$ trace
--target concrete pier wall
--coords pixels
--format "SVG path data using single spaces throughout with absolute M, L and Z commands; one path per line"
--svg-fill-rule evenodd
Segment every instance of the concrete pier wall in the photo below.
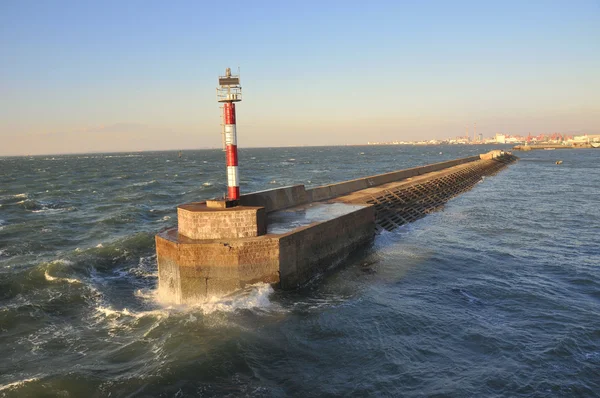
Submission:
M 443 207 L 449 200 L 458 195 L 473 188 L 485 176 L 493 175 L 517 159 L 513 156 L 492 151 L 484 156 L 478 161 L 460 164 L 449 168 L 415 177 L 408 180 L 402 180 L 359 191 L 333 199 L 335 201 L 357 204 L 373 204 L 376 211 L 376 226 L 378 232 L 385 230 L 390 231 L 404 224 L 415 221 Z
M 360 190 L 385 184 L 445 169 L 462 164 L 472 162 L 480 159 L 479 156 L 469 157 L 442 162 L 429 165 L 411 168 L 393 172 L 352 180 L 328 185 L 307 190 L 307 194 L 311 201 L 318 201 L 331 199 L 343 195 Z
M 271 212 L 307 203 L 310 201 L 306 191 L 304 185 L 295 185 L 291 186 L 261 191 L 243 195 L 241 195 L 239 202 L 242 206 L 261 206 L 265 208 L 266 212 Z
M 191 240 L 177 234 L 177 229 L 171 229 L 156 235 L 157 258 L 159 273 L 159 292 L 166 300 L 181 304 L 198 302 L 210 297 L 237 290 L 247 285 L 260 282 L 273 283 L 279 282 L 279 237 L 265 235 L 253 238 L 206 240 Z
M 372 240 L 375 232 L 375 212 L 373 206 L 366 206 L 358 210 L 330 220 L 298 229 L 281 236 L 280 241 L 280 256 L 279 260 L 280 276 L 280 287 L 284 289 L 294 288 L 308 281 L 316 275 L 336 266 L 357 249 L 369 244 Z
M 321 201 L 348 194 L 356 191 L 437 171 L 462 164 L 480 160 L 480 155 L 463 158 L 391 172 L 337 183 L 327 185 L 310 189 L 306 189 L 304 185 L 297 185 L 256 192 L 240 196 L 240 204 L 244 206 L 263 206 L 267 212 L 275 211 L 311 202 Z

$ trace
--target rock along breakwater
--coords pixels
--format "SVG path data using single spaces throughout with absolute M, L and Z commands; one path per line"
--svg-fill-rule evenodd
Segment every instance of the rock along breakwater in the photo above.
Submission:
M 372 243 L 375 234 L 416 220 L 442 207 L 448 200 L 470 189 L 485 176 L 493 175 L 518 159 L 512 154 L 498 150 L 484 154 L 307 189 L 302 185 L 298 185 L 242 195 L 237 206 L 229 207 L 228 202 L 212 201 L 190 203 L 178 206 L 178 227 L 166 230 L 155 236 L 159 274 L 159 294 L 167 300 L 180 304 L 203 301 L 212 296 L 220 296 L 258 282 L 270 283 L 283 289 L 292 289 L 305 283 L 315 276 L 343 262 L 353 252 Z

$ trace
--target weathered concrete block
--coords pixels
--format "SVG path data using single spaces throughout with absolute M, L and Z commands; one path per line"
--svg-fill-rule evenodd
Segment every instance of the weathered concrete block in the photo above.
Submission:
M 280 274 L 280 287 L 284 289 L 291 289 L 305 283 L 316 275 L 336 266 L 358 248 L 370 244 L 374 238 L 375 224 L 375 209 L 371 206 L 366 206 L 357 210 L 333 219 L 298 229 L 281 236 L 279 248 L 280 254 L 279 264 Z
M 191 239 L 218 239 L 252 237 L 259 236 L 266 233 L 266 213 L 264 207 L 259 207 L 239 206 L 230 208 L 212 207 L 207 207 L 205 203 L 193 203 L 178 206 L 178 226 L 179 234 L 183 235 Z
M 224 240 L 193 240 L 178 235 L 176 228 L 159 233 L 156 237 L 157 260 L 159 271 L 159 292 L 163 299 L 177 303 L 192 303 L 204 300 L 208 297 L 231 292 L 250 284 L 259 282 L 276 283 L 279 279 L 279 257 L 278 240 L 268 236 L 252 238 Z
M 480 157 L 483 160 L 490 160 L 495 158 L 500 157 L 504 155 L 504 151 L 500 150 L 493 150 L 489 152 L 484 154 L 481 154 Z
M 240 198 L 239 203 L 244 206 L 255 206 L 264 207 L 268 213 L 269 212 L 307 203 L 309 200 L 304 185 L 296 185 L 292 186 L 256 192 L 243 195 Z

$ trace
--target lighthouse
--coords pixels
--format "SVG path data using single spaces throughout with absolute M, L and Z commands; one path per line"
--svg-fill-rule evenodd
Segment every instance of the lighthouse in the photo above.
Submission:
M 231 68 L 226 68 L 225 75 L 219 77 L 219 85 L 217 88 L 217 101 L 223 104 L 223 113 L 224 135 L 226 157 L 227 177 L 227 183 L 228 187 L 227 196 L 228 201 L 238 201 L 240 196 L 239 183 L 237 143 L 236 118 L 235 103 L 242 101 L 242 91 L 239 75 L 231 75 Z

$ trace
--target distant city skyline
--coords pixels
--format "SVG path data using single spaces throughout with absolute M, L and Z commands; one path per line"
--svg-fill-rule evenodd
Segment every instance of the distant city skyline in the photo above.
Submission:
M 217 78 L 227 66 L 240 71 L 245 100 L 237 107 L 239 147 L 365 144 L 370 141 L 442 139 L 461 136 L 477 122 L 477 132 L 489 137 L 498 132 L 521 135 L 555 132 L 572 135 L 600 133 L 600 4 L 596 1 L 574 1 L 521 2 L 431 1 L 416 3 L 390 2 L 306 2 L 290 4 L 277 2 L 230 3 L 214 2 L 118 2 L 54 1 L 50 2 L 4 1 L 0 6 L 0 45 L 3 59 L 0 70 L 0 156 L 36 154 L 190 149 L 221 146 L 220 113 L 215 96 Z

